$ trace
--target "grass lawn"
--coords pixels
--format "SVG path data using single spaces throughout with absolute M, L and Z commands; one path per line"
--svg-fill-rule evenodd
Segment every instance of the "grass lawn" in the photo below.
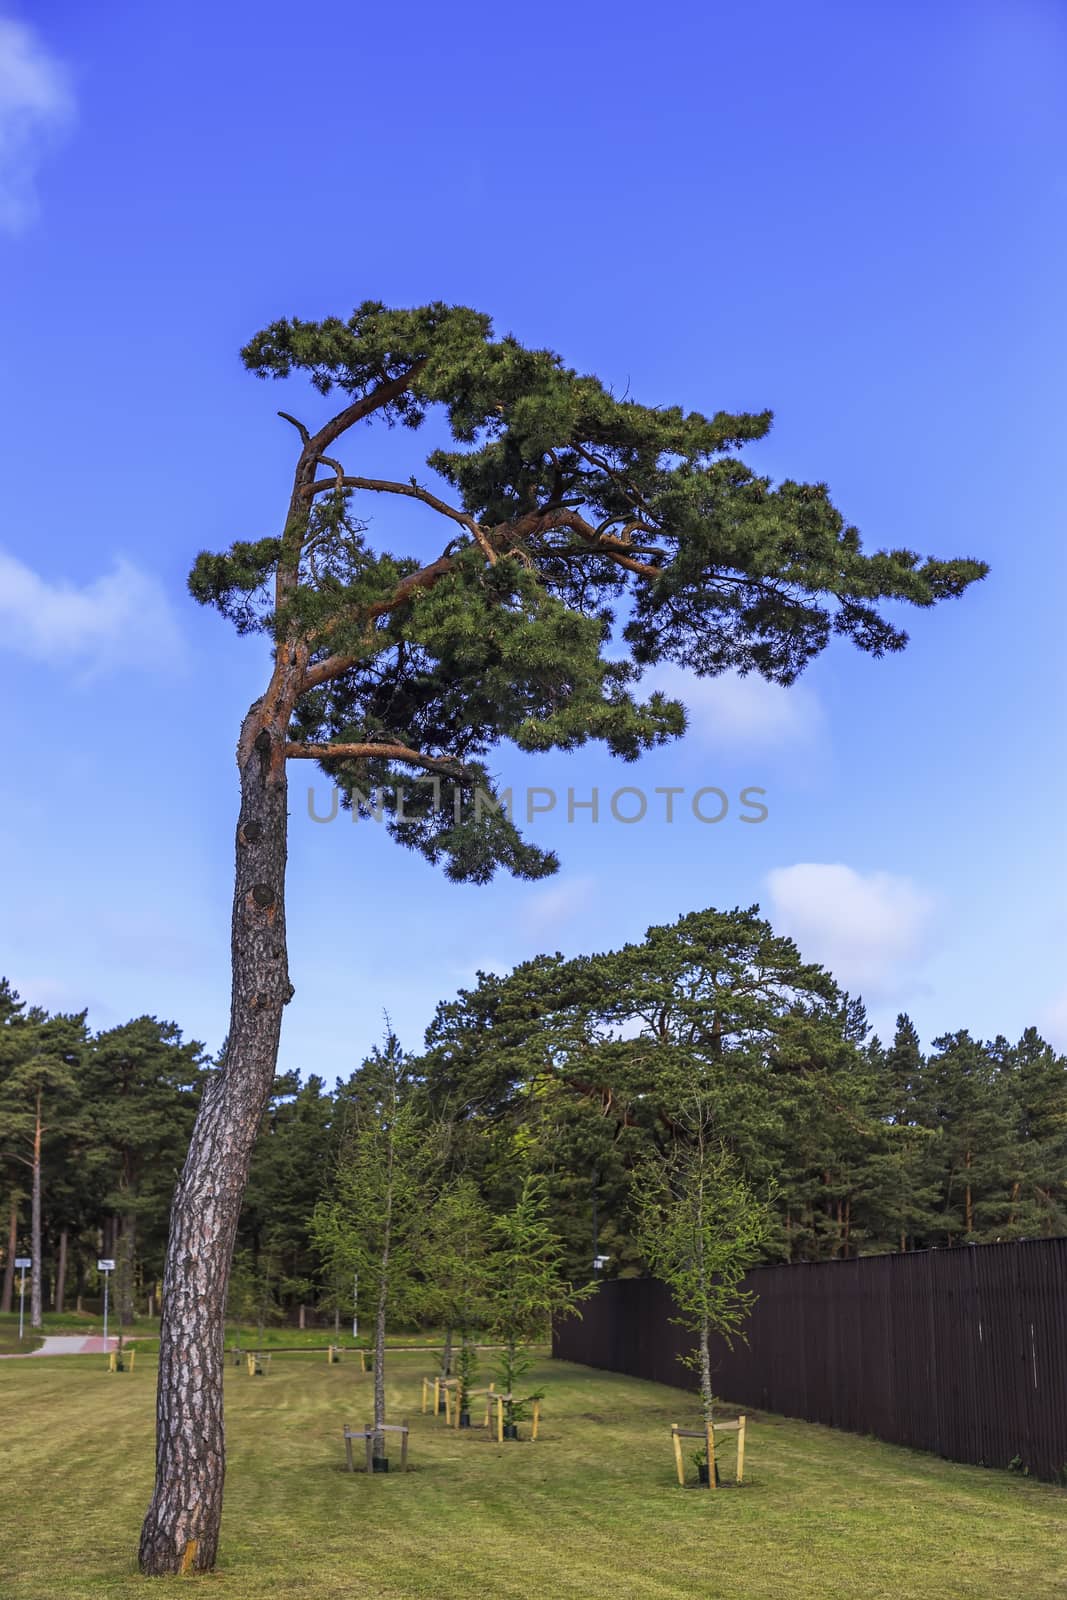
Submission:
M 541 1440 L 497 1445 L 480 1429 L 458 1435 L 419 1411 L 420 1378 L 432 1365 L 418 1353 L 394 1356 L 389 1375 L 390 1420 L 412 1419 L 412 1473 L 369 1478 L 343 1472 L 342 1422 L 364 1423 L 371 1411 L 370 1384 L 351 1360 L 330 1368 L 324 1357 L 284 1360 L 261 1380 L 227 1369 L 229 1472 L 220 1570 L 182 1584 L 230 1600 L 276 1600 L 280 1596 L 455 1600 L 465 1597 L 653 1597 L 657 1600 L 816 1600 L 930 1597 L 976 1600 L 1067 1596 L 1067 1494 L 1054 1488 L 774 1417 L 749 1422 L 745 1487 L 712 1492 L 676 1488 L 668 1423 L 695 1420 L 694 1399 L 676 1390 L 546 1360 L 535 1378 L 547 1388 Z M 0 1362 L 0 1595 L 5 1600 L 146 1596 L 133 1556 L 151 1483 L 154 1358 L 145 1354 L 133 1374 L 109 1375 L 99 1356 Z M 732 1436 L 720 1460 L 725 1479 L 732 1475 Z
M 43 1341 L 40 1335 L 26 1328 L 20 1343 L 16 1321 L 14 1327 L 0 1327 L 0 1355 L 29 1353 L 39 1347 Z

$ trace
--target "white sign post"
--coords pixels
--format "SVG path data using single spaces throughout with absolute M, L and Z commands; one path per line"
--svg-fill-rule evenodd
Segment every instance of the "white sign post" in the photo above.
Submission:
M 108 1310 L 109 1276 L 115 1267 L 115 1261 L 111 1259 L 98 1259 L 98 1269 L 104 1277 L 103 1333 L 106 1353 L 108 1346 Z
M 14 1266 L 20 1270 L 20 1294 L 19 1327 L 18 1339 L 21 1343 L 23 1337 L 24 1317 L 25 1269 L 32 1267 L 32 1257 L 15 1257 Z

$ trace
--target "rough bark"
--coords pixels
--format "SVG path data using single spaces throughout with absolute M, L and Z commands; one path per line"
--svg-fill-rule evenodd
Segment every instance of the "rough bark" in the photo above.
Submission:
M 60 1232 L 58 1261 L 56 1277 L 54 1307 L 56 1314 L 62 1314 L 65 1308 L 65 1292 L 67 1269 L 68 1245 L 68 1230 L 64 1227 Z
M 156 1483 L 141 1534 L 140 1567 L 148 1575 L 211 1570 L 217 1556 L 225 1464 L 223 1413 L 224 1309 L 235 1234 L 253 1146 L 273 1083 L 283 1009 L 292 993 L 288 972 L 284 911 L 287 803 L 284 740 L 293 698 L 284 669 L 278 667 L 268 695 L 250 709 L 237 748 L 241 790 L 232 927 L 232 999 L 226 1061 L 206 1086 L 174 1200 L 164 1274 L 157 1396 Z
M 291 997 L 285 933 L 284 898 L 287 845 L 286 738 L 297 696 L 347 668 L 334 658 L 309 671 L 310 643 L 298 632 L 277 644 L 270 686 L 244 719 L 237 754 L 241 793 L 231 940 L 231 1014 L 226 1061 L 204 1091 L 173 1205 L 163 1281 L 157 1400 L 156 1482 L 141 1534 L 140 1566 L 147 1575 L 210 1570 L 216 1559 L 221 1519 L 225 1456 L 223 1421 L 224 1317 L 234 1240 L 252 1149 L 274 1081 L 283 1008 Z M 299 584 L 300 562 L 318 466 L 331 444 L 359 420 L 392 403 L 409 388 L 426 363 L 424 359 L 355 400 L 312 436 L 298 423 L 304 444 L 297 466 L 275 581 L 275 609 L 278 616 Z
M 14 1259 L 17 1253 L 18 1235 L 18 1195 L 13 1193 L 10 1200 L 8 1238 L 2 1292 L 0 1292 L 0 1312 L 10 1313 L 12 1309 L 14 1282 Z
M 36 1096 L 35 1118 L 33 1144 L 31 1206 L 31 1304 L 30 1327 L 36 1329 L 42 1328 L 42 1278 L 41 1245 L 42 1229 L 41 1206 L 42 1090 L 38 1088 Z

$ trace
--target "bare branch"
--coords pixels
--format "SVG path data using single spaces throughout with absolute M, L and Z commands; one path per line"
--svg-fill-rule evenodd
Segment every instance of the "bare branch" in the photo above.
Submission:
M 446 502 L 415 482 L 404 483 L 396 481 L 347 476 L 343 480 L 343 487 L 371 492 L 396 494 L 413 498 L 464 527 L 472 534 L 490 565 L 495 564 L 498 557 L 484 530 L 473 516 Z M 316 489 L 327 486 L 319 483 Z
M 557 517 L 555 525 L 567 527 L 587 541 L 594 551 L 604 553 L 618 565 L 643 577 L 657 578 L 662 570 L 662 565 L 635 560 L 624 538 L 610 538 L 601 533 L 577 513 L 568 512 Z M 632 526 L 644 526 L 636 521 Z
M 324 450 L 359 420 L 397 399 L 409 388 L 428 362 L 423 358 L 413 363 L 407 371 L 390 380 L 384 381 L 368 394 L 355 401 L 323 426 L 308 443 L 308 451 L 319 459 Z
M 310 433 L 306 426 L 297 419 L 285 412 L 280 410 L 276 413 L 281 418 L 289 423 L 298 430 L 305 445 L 310 441 Z
M 455 521 L 468 525 L 474 520 L 466 513 L 442 500 L 417 484 L 350 476 L 343 476 L 342 482 L 344 488 L 402 495 L 416 499 Z M 311 487 L 317 492 L 334 486 L 326 481 L 320 481 Z
M 287 743 L 285 753 L 288 759 L 382 759 L 407 763 L 426 770 L 457 778 L 466 776 L 466 767 L 455 757 L 426 755 L 399 743 L 366 742 L 361 743 L 329 743 L 325 744 Z

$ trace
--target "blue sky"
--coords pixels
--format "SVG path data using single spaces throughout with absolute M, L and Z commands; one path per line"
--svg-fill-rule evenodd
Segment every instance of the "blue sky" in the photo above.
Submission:
M 297 382 L 266 387 L 242 371 L 238 346 L 275 316 L 346 314 L 359 299 L 461 301 L 647 402 L 776 412 L 774 433 L 748 455 L 765 472 L 823 481 L 868 542 L 988 559 L 992 575 L 961 602 L 909 617 L 910 649 L 882 663 L 834 646 L 792 691 L 732 680 L 680 685 L 693 717 L 686 740 L 626 768 L 594 749 L 532 761 L 503 749 L 496 764 L 504 779 L 608 796 L 621 784 L 766 788 L 767 822 L 718 824 L 537 819 L 533 836 L 559 849 L 563 870 L 548 883 L 455 887 L 366 824 L 310 822 L 306 789 L 327 807 L 325 779 L 294 770 L 288 911 L 295 998 L 286 1015 L 281 1063 L 328 1077 L 347 1072 L 389 1015 L 414 1046 L 436 1002 L 474 975 L 549 950 L 603 949 L 695 907 L 755 902 L 866 1000 L 881 1032 L 906 1007 L 926 1040 L 949 1028 L 1015 1035 L 1033 1021 L 1067 1046 L 1063 605 L 1067 506 L 1062 466 L 1067 218 L 1067 14 L 1058 3 L 662 5 L 315 7 L 313 25 L 274 0 L 209 7 L 192 0 L 181 8 L 55 4 L 0 12 L 0 269 L 3 273 L 0 648 L 8 711 L 0 785 L 4 877 L 0 967 L 26 996 L 52 1007 L 88 1007 L 97 1027 L 148 1010 L 217 1047 L 226 1028 L 236 729 L 265 678 L 263 648 L 188 600 L 184 578 L 195 552 L 278 529 L 294 445 L 277 406 L 315 421 L 325 404 Z M 382 542 L 430 551 L 436 529 L 375 507 Z M 375 463 L 418 469 L 423 436 L 372 436 Z

